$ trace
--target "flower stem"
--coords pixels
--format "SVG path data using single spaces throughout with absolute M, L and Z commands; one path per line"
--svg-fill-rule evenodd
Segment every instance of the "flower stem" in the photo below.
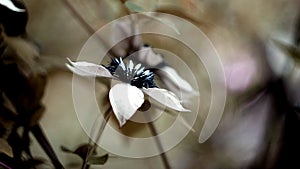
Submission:
M 101 124 L 99 130 L 98 128 L 98 132 L 95 141 L 94 139 L 94 143 L 89 143 L 91 144 L 87 153 L 87 155 L 82 165 L 82 169 L 88 169 L 89 167 L 88 162 L 91 156 L 97 147 L 97 144 L 101 138 L 102 135 L 106 126 L 106 125 L 112 114 L 112 109 L 110 106 L 109 108 L 104 114 L 104 119 Z M 90 138 L 90 142 L 92 141 Z
M 160 137 L 154 137 L 155 141 L 157 145 L 158 150 L 160 151 L 158 152 L 161 152 L 160 156 L 163 163 L 165 169 L 171 169 L 171 167 L 169 163 L 169 161 L 167 157 L 165 152 L 164 151 L 162 144 L 159 138 Z M 157 130 L 152 121 L 151 120 L 148 124 L 150 131 L 153 136 L 157 136 L 158 134 Z M 146 115 L 146 118 L 150 119 L 148 118 L 150 118 L 149 115 Z

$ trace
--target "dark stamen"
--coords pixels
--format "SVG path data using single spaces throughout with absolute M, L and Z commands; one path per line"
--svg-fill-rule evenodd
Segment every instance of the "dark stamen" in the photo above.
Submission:
M 110 72 L 113 75 L 123 82 L 128 83 L 139 88 L 144 88 L 142 87 L 149 88 L 153 88 L 157 87 L 155 83 L 154 82 L 154 73 L 148 69 L 144 70 L 144 67 L 139 68 L 131 67 L 130 69 L 129 65 L 123 63 L 123 62 L 122 58 L 113 58 L 109 66 L 105 66 Z

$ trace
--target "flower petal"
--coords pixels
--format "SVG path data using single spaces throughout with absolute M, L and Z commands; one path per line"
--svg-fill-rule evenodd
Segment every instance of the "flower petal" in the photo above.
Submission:
M 163 57 L 159 54 L 154 53 L 153 49 L 151 47 L 147 46 L 143 46 L 138 52 L 139 52 L 137 56 L 138 61 L 145 65 L 147 65 L 149 67 L 154 67 L 163 62 Z
M 190 110 L 186 109 L 181 105 L 180 101 L 177 96 L 173 93 L 169 91 L 164 89 L 154 88 L 147 88 L 149 89 L 143 88 L 142 91 L 160 103 L 170 108 L 178 111 L 189 112 L 190 112 Z
M 148 46 L 144 46 L 139 52 L 140 52 L 138 56 L 138 61 L 142 63 L 148 67 L 154 68 L 158 66 L 159 65 L 163 65 L 165 66 L 159 67 L 155 73 L 159 76 L 162 81 L 167 87 L 170 90 L 176 93 L 176 94 L 180 94 L 182 92 L 180 91 L 185 92 L 190 94 L 188 95 L 199 95 L 199 93 L 193 89 L 191 85 L 178 74 L 176 70 L 166 64 L 164 65 L 164 60 L 162 56 L 163 55 L 157 54 L 155 53 L 152 48 Z
M 13 11 L 18 12 L 25 12 L 26 10 L 25 9 L 21 9 L 17 7 L 13 4 L 14 3 L 10 1 L 12 0 L 0 0 L 0 5 L 2 5 L 8 8 Z
M 193 88 L 192 87 L 187 81 L 180 77 L 176 70 L 169 66 L 166 66 L 157 71 L 158 74 L 161 78 L 164 83 L 171 89 L 172 89 L 172 86 L 176 87 L 177 89 L 182 90 L 186 92 L 194 92 Z
M 106 77 L 113 78 L 113 77 L 109 71 L 104 67 L 103 66 L 92 63 L 86 62 L 73 62 L 68 58 L 67 58 L 69 62 L 70 63 L 65 65 L 74 73 L 81 76 L 96 77 L 96 76 L 101 77 Z
M 131 118 L 140 106 L 143 104 L 144 100 L 144 95 L 142 91 L 136 87 L 128 84 L 123 83 L 119 83 L 112 87 L 109 93 L 109 99 L 114 113 L 119 122 L 121 128 L 124 124 L 125 124 L 127 120 Z

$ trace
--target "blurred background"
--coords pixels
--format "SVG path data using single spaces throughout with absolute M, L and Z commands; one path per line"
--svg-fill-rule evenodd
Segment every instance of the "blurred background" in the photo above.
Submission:
M 189 98 L 183 102 L 184 106 L 198 113 L 197 119 L 188 135 L 176 146 L 165 153 L 171 169 L 243 169 L 300 168 L 297 155 L 299 148 L 298 142 L 299 132 L 299 114 L 296 109 L 300 99 L 300 93 L 297 89 L 300 83 L 299 78 L 300 73 L 297 62 L 299 42 L 300 4 L 298 0 L 274 0 L 266 1 L 254 0 L 250 1 L 238 0 L 109 0 L 54 0 L 50 1 L 42 0 L 22 0 L 28 11 L 28 21 L 26 29 L 26 37 L 38 46 L 47 77 L 47 81 L 41 102 L 45 105 L 45 110 L 40 120 L 40 124 L 59 159 L 66 169 L 81 169 L 82 158 L 61 150 L 61 145 L 74 150 L 83 143 L 87 143 L 89 139 L 81 124 L 94 122 L 91 113 L 95 112 L 84 93 L 90 90 L 87 79 L 83 78 L 76 79 L 82 96 L 81 109 L 86 111 L 86 117 L 79 120 L 74 108 L 72 89 L 73 74 L 65 68 L 66 58 L 76 61 L 85 44 L 95 31 L 101 29 L 104 25 L 133 12 L 124 4 L 129 2 L 136 5 L 144 12 L 161 12 L 174 15 L 187 20 L 203 31 L 217 51 L 224 70 L 225 81 L 219 81 L 226 84 L 226 103 L 222 119 L 213 135 L 205 143 L 199 143 L 198 139 L 211 104 L 212 91 L 209 76 L 205 66 L 191 49 L 173 38 L 157 35 L 142 35 L 142 40 L 153 47 L 170 52 L 181 59 L 193 73 L 193 78 L 184 65 L 179 65 L 170 53 L 163 53 L 165 60 L 186 80 L 200 93 L 199 98 Z M 89 168 L 116 169 L 154 169 L 167 168 L 160 156 L 145 158 L 127 158 L 116 155 L 99 148 L 99 154 L 110 154 L 107 162 L 102 165 L 93 165 Z M 118 131 L 128 136 L 141 138 L 151 136 L 150 129 L 144 124 L 130 122 L 122 128 L 118 128 L 114 116 L 110 123 Z M 35 168 L 54 168 L 42 148 L 32 136 L 30 147 L 33 157 L 45 159 L 45 164 L 40 165 Z M 105 107 L 107 103 L 107 82 L 96 83 L 95 91 L 100 107 Z M 162 114 L 154 123 L 158 131 L 162 132 L 171 125 L 175 118 Z M 179 31 L 187 34 L 193 40 L 193 34 L 188 34 L 190 27 L 186 25 L 179 25 L 174 23 Z M 105 52 L 105 43 L 99 43 L 98 53 Z M 112 30 L 103 39 L 108 41 L 115 35 Z M 207 49 L 203 48 L 203 57 L 213 57 Z M 160 30 L 160 28 L 149 25 L 154 30 Z M 124 152 L 127 146 L 135 146 L 124 143 Z M 289 47 L 293 47 L 293 55 Z

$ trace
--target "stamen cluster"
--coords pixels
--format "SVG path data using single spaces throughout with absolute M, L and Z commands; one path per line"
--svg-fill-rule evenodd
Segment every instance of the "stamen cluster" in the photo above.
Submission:
M 129 60 L 129 64 L 125 64 L 122 59 L 123 58 L 114 58 L 110 64 L 110 65 L 105 68 L 108 69 L 112 75 L 116 77 L 120 80 L 126 83 L 128 83 L 139 88 L 153 88 L 157 87 L 155 83 L 154 82 L 154 73 L 144 67 L 140 64 L 134 65 L 132 60 Z

